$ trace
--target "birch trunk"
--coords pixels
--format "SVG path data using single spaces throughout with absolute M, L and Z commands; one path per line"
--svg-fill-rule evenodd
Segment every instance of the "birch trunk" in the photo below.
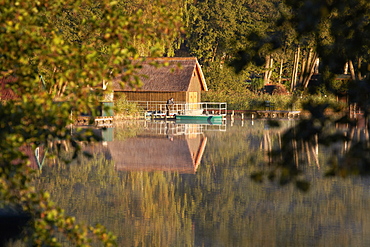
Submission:
M 352 60 L 349 60 L 348 63 L 351 76 L 351 78 L 354 82 L 356 79 L 355 71 Z
M 348 61 L 347 61 L 344 67 L 344 74 L 348 74 L 348 69 L 349 65 L 348 67 Z
M 318 57 L 317 53 L 312 50 L 314 49 L 310 49 L 310 50 L 307 63 L 307 71 L 305 71 L 305 74 L 303 82 L 303 87 L 306 88 L 307 88 L 310 80 L 315 71 L 315 70 L 317 63 L 317 57 Z
M 294 55 L 294 61 L 292 74 L 291 81 L 291 86 L 290 90 L 293 91 L 296 86 L 297 75 L 298 71 L 299 60 L 300 52 L 300 48 L 298 45 L 297 50 Z
M 282 58 L 280 61 L 279 76 L 279 81 L 278 81 L 281 85 L 282 81 L 282 77 L 283 65 L 284 60 Z
M 302 86 L 303 84 L 305 74 L 307 70 L 308 63 L 308 59 L 306 59 L 305 54 L 304 55 L 302 51 L 302 59 L 301 72 L 300 77 L 298 83 L 298 87 Z M 308 53 L 309 55 L 309 52 Z
M 269 70 L 266 72 L 268 72 L 267 75 L 268 73 L 267 78 L 267 83 L 269 83 L 271 78 L 272 74 L 274 59 L 271 57 L 270 56 L 269 66 Z
M 358 58 L 357 74 L 357 78 L 360 80 L 364 79 L 363 78 L 361 73 L 362 59 L 360 58 Z
M 265 64 L 264 81 L 264 85 L 268 84 L 269 83 L 272 71 L 271 72 L 272 63 L 272 59 L 270 55 L 267 55 L 265 58 Z

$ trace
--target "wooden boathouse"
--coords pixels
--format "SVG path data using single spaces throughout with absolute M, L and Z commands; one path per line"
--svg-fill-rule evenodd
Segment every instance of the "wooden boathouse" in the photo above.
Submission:
M 137 70 L 137 74 L 142 82 L 142 87 L 130 87 L 128 84 L 121 88 L 121 80 L 118 76 L 113 82 L 114 97 L 117 98 L 123 93 L 128 101 L 143 102 L 160 102 L 164 103 L 173 96 L 175 103 L 197 103 L 201 102 L 201 91 L 208 91 L 205 79 L 200 65 L 195 57 L 165 57 L 163 58 L 147 58 L 142 64 L 142 68 Z

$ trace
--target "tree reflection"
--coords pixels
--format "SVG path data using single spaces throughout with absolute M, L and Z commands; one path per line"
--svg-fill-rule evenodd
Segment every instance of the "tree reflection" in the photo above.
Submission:
M 306 146 L 297 142 L 296 146 L 311 150 L 311 156 L 299 154 L 291 160 L 305 160 L 315 165 L 310 167 L 301 163 L 295 163 L 310 180 L 311 186 L 307 194 L 300 193 L 292 186 L 281 187 L 275 183 L 256 184 L 249 179 L 250 174 L 266 168 L 267 153 L 282 145 L 284 133 L 294 126 L 295 122 L 282 121 L 280 129 L 271 128 L 265 121 L 255 121 L 253 125 L 246 121 L 242 127 L 234 123 L 234 127 L 224 132 L 205 132 L 208 140 L 200 166 L 195 174 L 181 174 L 177 172 L 150 171 L 117 171 L 112 160 L 108 160 L 100 148 L 90 149 L 94 155 L 92 160 L 81 156 L 78 162 L 67 165 L 60 163 L 45 166 L 36 185 L 48 190 L 55 201 L 78 219 L 91 225 L 100 222 L 117 235 L 119 246 L 308 246 L 333 246 L 339 242 L 358 247 L 368 239 L 366 232 L 370 224 L 367 215 L 370 199 L 366 189 L 368 183 L 349 179 L 338 182 L 337 177 L 322 179 L 312 154 L 318 148 L 317 158 L 320 162 L 322 171 L 327 162 L 323 145 Z M 273 168 L 272 162 L 267 168 Z M 271 140 L 270 144 L 262 143 Z
M 321 169 L 323 164 L 326 168 L 326 176 L 333 176 L 338 175 L 344 177 L 351 175 L 368 175 L 370 171 L 369 142 L 369 134 L 366 125 L 359 125 L 360 121 L 348 119 L 345 114 L 342 118 L 339 114 L 335 115 L 326 115 L 324 113 L 330 105 L 319 105 L 307 104 L 306 108 L 310 113 L 309 117 L 304 118 L 297 122 L 295 126 L 282 131 L 280 127 L 275 131 L 269 130 L 264 132 L 264 137 L 260 147 L 264 150 L 265 160 L 268 165 L 262 170 L 253 173 L 252 178 L 256 181 L 260 182 L 266 177 L 272 181 L 278 181 L 281 186 L 292 182 L 296 184 L 298 188 L 304 191 L 308 191 L 310 183 L 304 179 L 304 170 L 307 165 L 314 165 Z M 320 161 L 319 152 L 321 148 L 329 158 L 324 164 Z M 274 121 L 270 121 L 270 126 L 279 127 L 279 122 Z

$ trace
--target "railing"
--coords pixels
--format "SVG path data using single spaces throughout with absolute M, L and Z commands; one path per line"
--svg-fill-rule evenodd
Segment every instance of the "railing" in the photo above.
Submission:
M 226 116 L 227 112 L 227 103 L 223 102 L 210 102 L 188 103 L 182 102 L 168 105 L 162 101 L 130 101 L 136 104 L 140 107 L 146 112 L 152 112 L 158 115 L 167 113 L 167 105 L 169 109 L 169 115 L 200 115 L 204 114 L 217 115 L 221 115 Z
M 146 121 L 144 127 L 144 129 L 150 132 L 150 133 L 154 133 L 160 135 L 171 135 L 175 136 L 182 135 L 195 135 L 202 134 L 207 131 L 226 131 L 226 122 L 220 125 L 198 124 L 178 124 L 175 122 L 153 121 Z
M 158 114 L 156 115 L 166 114 L 167 110 L 167 104 L 162 101 L 131 101 L 129 102 L 135 103 L 141 108 L 142 108 L 144 112 L 152 112 Z M 183 102 L 179 102 L 181 103 L 172 104 L 168 105 L 168 106 L 170 110 L 170 115 L 179 114 L 184 111 L 185 107 L 184 109 L 185 103 Z
M 227 114 L 227 103 L 223 102 L 199 102 L 201 103 L 189 103 L 190 107 L 193 104 L 194 104 L 198 107 L 204 110 L 204 114 L 219 115 L 226 116 Z

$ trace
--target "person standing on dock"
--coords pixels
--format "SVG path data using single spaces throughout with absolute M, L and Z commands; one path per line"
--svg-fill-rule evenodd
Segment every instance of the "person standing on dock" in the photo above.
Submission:
M 170 114 L 170 105 L 173 105 L 174 104 L 174 100 L 171 96 L 171 98 L 167 100 L 166 105 L 166 111 L 167 109 L 166 115 L 169 116 Z

